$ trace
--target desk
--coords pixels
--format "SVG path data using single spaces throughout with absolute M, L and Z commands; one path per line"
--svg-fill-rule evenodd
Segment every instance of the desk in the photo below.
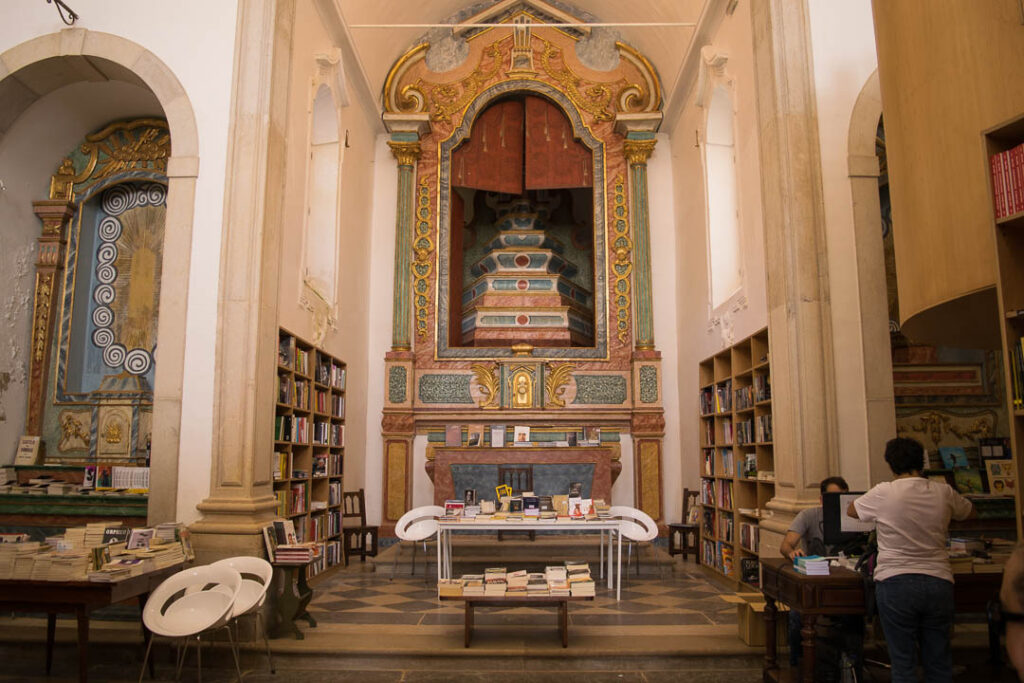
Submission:
M 570 601 L 593 600 L 593 597 L 552 596 L 548 595 L 536 596 L 507 596 L 500 597 L 494 596 L 464 596 L 460 597 L 448 596 L 441 596 L 440 600 L 465 600 L 464 648 L 470 647 L 473 624 L 474 609 L 477 605 L 492 606 L 496 605 L 503 606 L 513 605 L 519 607 L 558 605 L 559 611 L 559 630 L 563 649 L 568 647 L 567 611 L 567 603 Z
M 813 683 L 814 667 L 814 623 L 819 615 L 864 615 L 866 610 L 863 579 L 859 573 L 843 568 L 832 567 L 830 576 L 805 576 L 795 571 L 789 561 L 783 558 L 761 559 L 762 575 L 762 591 L 767 599 L 764 614 L 766 629 L 766 647 L 764 671 L 764 681 L 779 680 L 775 623 L 777 610 L 775 601 L 781 601 L 802 614 L 803 655 L 801 681 Z M 986 613 L 989 601 L 997 599 L 1002 578 L 1001 574 L 988 573 L 984 574 L 957 574 L 954 578 L 954 600 L 957 613 Z M 990 648 L 995 647 L 993 656 L 998 658 L 998 635 L 989 623 Z
M 600 569 L 602 577 L 607 576 L 607 589 L 616 588 L 616 600 L 620 599 L 621 587 L 621 536 L 618 532 L 620 524 L 618 520 L 600 519 L 588 521 L 554 521 L 546 520 L 511 522 L 500 520 L 484 522 L 452 522 L 439 519 L 438 542 L 438 577 L 443 578 L 452 578 L 452 561 L 451 538 L 452 533 L 460 531 L 498 531 L 525 530 L 601 532 L 601 554 Z M 617 560 L 613 566 L 613 537 L 617 537 Z
M 50 674 L 57 613 L 75 613 L 78 625 L 79 680 L 86 681 L 88 665 L 89 613 L 98 608 L 134 598 L 138 599 L 141 613 L 150 592 L 154 590 L 168 577 L 182 569 L 182 564 L 160 570 L 110 583 L 91 582 L 87 581 L 63 582 L 20 580 L 0 580 L 0 606 L 4 611 L 33 612 L 45 611 L 47 615 L 46 672 Z M 150 634 L 143 624 L 142 628 L 144 645 L 148 644 Z M 150 659 L 151 675 L 153 663 Z

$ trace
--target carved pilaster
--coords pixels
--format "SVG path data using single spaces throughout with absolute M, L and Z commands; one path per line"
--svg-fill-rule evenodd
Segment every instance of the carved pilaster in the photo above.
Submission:
M 647 162 L 654 149 L 656 142 L 651 132 L 629 132 L 624 143 L 624 152 L 630 167 L 631 216 L 633 223 L 634 262 L 633 267 L 635 286 L 635 348 L 639 350 L 654 350 L 654 341 L 651 274 Z
M 397 134 L 388 144 L 398 164 L 398 180 L 397 195 L 393 319 L 392 350 L 407 350 L 411 348 L 410 327 L 411 309 L 411 275 L 414 211 L 414 185 L 415 165 L 421 154 L 419 141 L 404 139 L 409 134 Z
M 77 210 L 70 202 L 63 200 L 35 201 L 32 208 L 42 223 L 41 234 L 37 241 L 38 247 L 34 296 L 27 411 L 25 433 L 29 435 L 41 435 L 42 419 L 48 377 L 50 353 L 53 337 L 54 324 L 53 320 L 59 311 L 60 275 L 63 271 L 64 255 L 68 231 L 67 226 Z

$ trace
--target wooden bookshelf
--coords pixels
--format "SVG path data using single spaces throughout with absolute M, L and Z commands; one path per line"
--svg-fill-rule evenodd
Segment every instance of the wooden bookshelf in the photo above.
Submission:
M 700 523 L 700 547 L 702 566 L 746 588 L 757 588 L 757 581 L 743 581 L 742 567 L 745 563 L 757 572 L 759 520 L 767 502 L 774 496 L 774 460 L 772 446 L 769 340 L 767 328 L 699 363 L 699 415 L 701 516 Z
M 286 330 L 280 329 L 276 377 L 277 387 L 274 432 L 274 456 L 270 462 L 274 493 L 278 501 L 278 516 L 292 520 L 300 541 L 320 543 L 320 558 L 309 567 L 308 575 L 313 576 L 344 561 L 341 537 L 346 367 L 344 363 Z
M 1016 481 L 1021 482 L 1021 449 L 1024 445 L 1024 365 L 1021 352 L 1024 335 L 1024 243 L 1024 212 L 1017 211 L 1001 217 L 997 211 L 992 164 L 993 156 L 1010 150 L 1024 143 L 1024 114 L 984 132 L 985 168 L 988 175 L 988 187 L 998 269 L 997 286 L 999 308 L 1004 313 L 1000 317 L 1007 402 L 1011 417 L 1011 451 L 1016 469 Z M 1015 496 L 1017 537 L 1023 539 L 1021 497 Z

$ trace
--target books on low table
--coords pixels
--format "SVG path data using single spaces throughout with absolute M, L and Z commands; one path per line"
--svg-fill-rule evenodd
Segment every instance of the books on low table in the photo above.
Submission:
M 802 556 L 794 558 L 794 567 L 796 571 L 802 574 L 810 576 L 829 576 L 829 560 L 821 556 L 813 555 L 815 556 Z

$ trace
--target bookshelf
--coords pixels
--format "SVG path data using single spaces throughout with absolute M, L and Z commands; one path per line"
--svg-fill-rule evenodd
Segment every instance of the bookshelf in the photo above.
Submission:
M 1011 415 L 1011 451 L 1016 469 L 1016 481 L 1021 481 L 1020 449 L 1024 446 L 1024 269 L 1021 265 L 1024 261 L 1024 147 L 1024 114 L 984 132 L 985 160 L 989 175 L 988 183 L 998 269 L 997 286 L 999 310 L 1003 312 L 1000 322 L 1002 332 L 1007 399 L 1007 405 Z M 1023 539 L 1021 499 L 1015 496 L 1017 537 Z
M 278 503 L 277 516 L 292 520 L 300 542 L 317 542 L 320 546 L 320 557 L 309 567 L 308 575 L 312 576 L 344 561 L 341 534 L 344 450 L 346 367 L 344 363 L 282 328 L 279 332 L 274 433 L 274 456 L 271 461 L 273 487 Z
M 770 361 L 768 331 L 764 329 L 699 363 L 699 417 L 701 517 L 700 522 L 700 548 L 702 565 L 710 571 L 755 590 L 759 583 L 759 518 L 767 503 L 774 495 L 774 461 L 772 443 Z

